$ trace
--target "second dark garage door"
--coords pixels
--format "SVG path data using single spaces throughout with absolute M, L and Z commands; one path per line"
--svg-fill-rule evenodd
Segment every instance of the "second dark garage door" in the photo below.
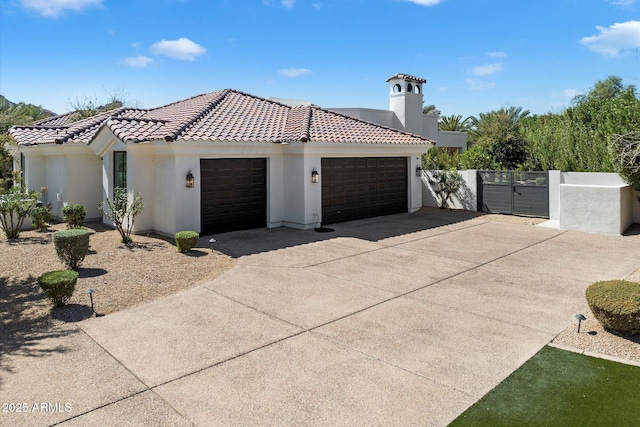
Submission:
M 394 158 L 325 158 L 321 159 L 322 211 L 322 223 L 327 224 L 396 213 L 408 212 L 407 179 L 407 159 L 403 157 Z
M 266 182 L 266 158 L 253 158 L 251 159 L 201 159 L 200 163 L 201 171 L 201 234 L 209 234 L 246 229 L 266 227 L 266 204 L 267 199 Z

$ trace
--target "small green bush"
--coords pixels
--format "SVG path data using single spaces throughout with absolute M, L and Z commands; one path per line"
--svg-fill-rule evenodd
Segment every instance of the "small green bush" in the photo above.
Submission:
M 193 248 L 197 243 L 199 236 L 198 232 L 190 231 L 180 231 L 175 234 L 175 239 L 177 248 L 179 252 L 187 252 Z
M 49 298 L 56 307 L 67 304 L 73 294 L 78 277 L 79 276 L 77 272 L 69 270 L 60 270 L 54 271 L 46 272 L 37 279 L 40 286 L 47 298 Z
M 33 226 L 37 228 L 40 231 L 46 231 L 50 221 L 51 221 L 51 214 L 52 206 L 50 203 L 44 206 L 35 207 L 31 212 L 30 216 Z
M 541 186 L 545 184 L 546 178 L 542 177 L 537 177 L 539 178 L 535 178 L 535 181 L 536 185 Z
M 86 214 L 86 211 L 84 206 L 80 204 L 74 204 L 72 205 L 68 205 L 62 208 L 62 213 L 63 219 L 67 224 L 67 228 L 72 229 L 81 227 Z
M 90 232 L 85 229 L 72 229 L 58 232 L 54 234 L 54 245 L 58 256 L 65 265 L 74 270 L 77 270 L 80 264 L 84 260 L 89 248 L 89 240 Z
M 602 281 L 591 284 L 586 291 L 586 298 L 590 308 L 594 315 L 607 331 L 619 335 L 633 335 L 640 334 L 640 283 L 621 280 L 612 280 L 610 281 Z

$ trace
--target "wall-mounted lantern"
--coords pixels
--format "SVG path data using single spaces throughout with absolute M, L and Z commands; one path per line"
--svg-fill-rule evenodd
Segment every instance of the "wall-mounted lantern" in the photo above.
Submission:
M 186 187 L 189 188 L 193 188 L 194 186 L 194 176 L 190 170 L 186 176 Z
M 319 183 L 319 172 L 314 168 L 311 174 L 311 182 L 314 183 Z
M 419 166 L 417 166 L 416 169 L 416 177 L 421 177 L 422 168 Z

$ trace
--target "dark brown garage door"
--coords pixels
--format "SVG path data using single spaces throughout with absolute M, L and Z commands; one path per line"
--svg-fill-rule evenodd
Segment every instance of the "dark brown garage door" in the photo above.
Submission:
M 365 218 L 396 213 L 407 212 L 407 158 L 400 158 L 323 158 L 321 162 L 322 202 L 322 223 L 326 224 Z
M 201 234 L 208 234 L 262 227 L 266 227 L 266 159 L 258 158 L 256 159 L 201 159 Z

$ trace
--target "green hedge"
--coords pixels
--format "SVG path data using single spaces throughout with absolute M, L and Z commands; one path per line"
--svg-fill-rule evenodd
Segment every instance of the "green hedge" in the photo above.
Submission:
M 57 271 L 46 272 L 37 279 L 40 286 L 47 298 L 49 298 L 56 307 L 67 304 L 73 294 L 78 277 L 79 276 L 77 272 L 69 270 L 59 270 Z
M 192 231 L 180 231 L 175 234 L 175 239 L 177 248 L 179 252 L 187 252 L 193 248 L 196 245 L 199 238 L 199 233 Z
M 58 232 L 54 234 L 54 246 L 57 254 L 60 259 L 65 265 L 74 270 L 77 270 L 80 264 L 84 260 L 89 248 L 89 240 L 90 232 L 85 229 L 71 229 Z
M 586 298 L 590 308 L 594 315 L 603 326 L 608 331 L 618 335 L 633 335 L 640 334 L 640 283 L 621 280 L 612 280 L 610 281 L 603 281 L 594 283 L 587 288 L 586 293 Z

